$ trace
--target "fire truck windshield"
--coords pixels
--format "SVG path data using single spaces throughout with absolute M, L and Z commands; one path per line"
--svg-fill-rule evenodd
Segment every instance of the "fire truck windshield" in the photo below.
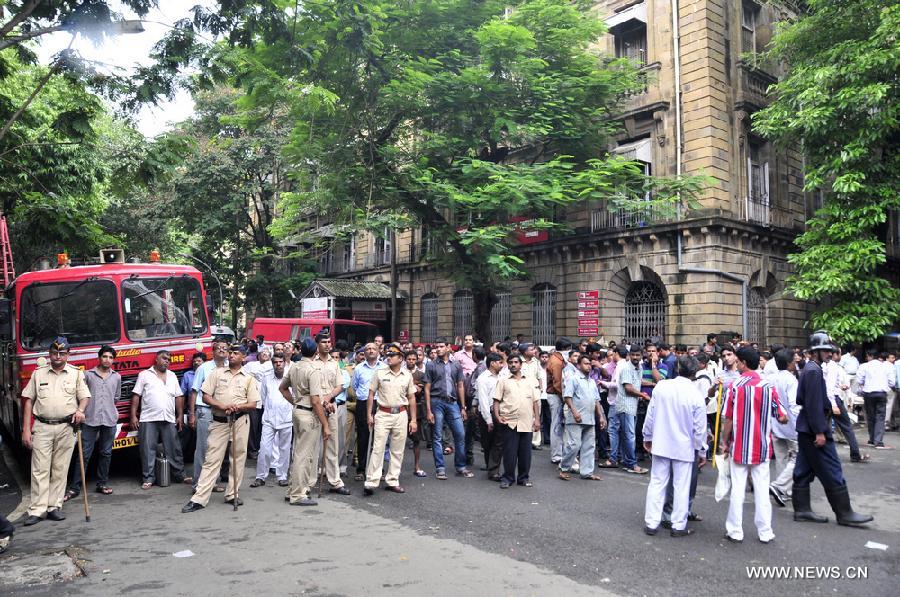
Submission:
M 200 285 L 196 279 L 186 275 L 181 277 L 155 278 L 133 278 L 123 281 L 122 286 L 126 331 L 130 340 L 137 341 L 159 338 L 203 334 L 207 328 L 207 323 Z
M 115 343 L 119 340 L 119 319 L 115 284 L 110 280 L 89 279 L 79 281 L 56 283 L 35 283 L 23 289 L 21 305 L 21 340 L 24 350 L 43 351 L 59 336 L 65 336 L 72 345 Z

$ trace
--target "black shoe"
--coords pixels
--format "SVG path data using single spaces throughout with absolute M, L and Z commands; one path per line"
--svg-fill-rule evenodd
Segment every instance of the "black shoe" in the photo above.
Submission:
M 673 529 L 669 532 L 671 537 L 683 537 L 688 536 L 694 534 L 694 530 L 692 529 L 686 528 L 681 530 Z
M 224 502 L 225 504 L 234 505 L 234 498 L 230 498 L 232 499 L 226 499 Z M 237 500 L 237 505 L 239 506 L 243 506 L 243 501 L 242 499 L 238 497 Z
M 643 532 L 647 535 L 651 536 L 655 536 L 656 535 L 658 531 L 658 527 L 656 528 L 652 528 L 648 526 L 643 527 Z
M 279 480 L 277 481 L 277 485 L 281 487 L 287 487 L 289 484 L 289 482 L 285 479 L 281 480 Z
M 248 487 L 255 488 L 267 485 L 264 479 L 256 478 Z
M 58 509 L 48 510 L 46 517 L 48 520 L 55 521 L 62 521 L 66 519 L 66 516 Z
M 793 517 L 794 521 L 802 522 L 828 523 L 828 517 L 818 515 L 811 510 L 810 499 L 810 490 L 809 486 L 798 486 L 795 484 L 792 488 L 792 494 L 791 499 L 794 512 Z
M 364 487 L 363 491 L 363 495 L 367 497 L 374 495 L 374 489 L 366 487 Z
M 501 475 L 491 475 L 490 477 L 489 475 L 489 480 L 496 482 L 500 482 L 502 479 Z
M 736 539 L 732 537 L 726 533 L 724 536 L 724 538 L 733 543 L 743 543 L 743 539 Z
M 845 486 L 830 490 L 826 490 L 826 495 L 831 506 L 836 515 L 837 523 L 844 526 L 861 526 L 873 521 L 874 517 L 870 515 L 857 513 L 852 508 L 850 501 L 849 491 L 846 485 Z
M 339 488 L 331 487 L 328 492 L 332 494 L 345 495 L 351 495 L 352 492 L 346 487 L 341 487 Z
M 503 489 L 508 489 L 511 485 L 508 481 L 504 480 L 501 480 L 500 483 L 500 488 Z
M 182 513 L 191 513 L 199 510 L 204 508 L 204 506 L 199 504 L 192 501 L 189 501 L 181 510 Z
M 33 515 L 29 515 L 24 521 L 24 526 L 31 526 L 41 522 L 43 518 Z
M 672 528 L 672 524 L 670 520 L 663 520 L 659 525 L 666 529 L 670 529 Z
M 308 497 L 300 500 L 296 502 L 290 502 L 290 505 L 297 506 L 317 506 L 317 501 Z
M 769 492 L 771 496 L 777 504 L 781 507 L 786 507 L 786 497 L 781 491 L 781 490 L 773 486 L 769 486 Z

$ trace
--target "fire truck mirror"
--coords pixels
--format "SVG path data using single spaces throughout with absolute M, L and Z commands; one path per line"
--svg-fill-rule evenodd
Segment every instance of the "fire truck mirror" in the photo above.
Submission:
M 0 298 L 0 341 L 4 342 L 8 342 L 12 341 L 12 302 L 10 299 Z

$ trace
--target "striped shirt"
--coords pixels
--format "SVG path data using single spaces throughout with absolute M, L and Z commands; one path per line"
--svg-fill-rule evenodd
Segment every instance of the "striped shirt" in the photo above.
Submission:
M 787 416 L 779 401 L 775 388 L 763 379 L 754 371 L 747 371 L 738 378 L 729 389 L 724 409 L 724 416 L 733 421 L 732 442 L 730 452 L 734 462 L 747 465 L 755 465 L 767 462 L 772 457 L 771 420 Z

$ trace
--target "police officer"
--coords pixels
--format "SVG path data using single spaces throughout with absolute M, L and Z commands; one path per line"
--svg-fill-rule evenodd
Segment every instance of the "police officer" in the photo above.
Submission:
M 816 476 L 822 482 L 829 502 L 836 515 L 838 524 L 849 526 L 860 526 L 872 521 L 874 517 L 854 512 L 851 507 L 849 493 L 832 435 L 830 416 L 832 408 L 827 396 L 826 385 L 821 366 L 823 362 L 829 363 L 834 349 L 829 337 L 825 331 L 816 331 L 809 338 L 811 360 L 802 368 L 797 393 L 797 402 L 802 408 L 795 424 L 798 434 L 798 452 L 793 474 L 792 499 L 795 521 L 826 523 L 828 518 L 813 513 L 810 503 L 810 484 Z M 833 363 L 825 366 L 838 366 Z
M 259 386 L 255 378 L 243 369 L 244 354 L 239 343 L 229 346 L 228 366 L 214 369 L 205 379 L 201 388 L 202 400 L 211 407 L 213 420 L 209 425 L 208 448 L 196 490 L 190 501 L 182 509 L 182 513 L 190 513 L 205 507 L 213 490 L 233 431 L 234 451 L 224 503 L 233 504 L 242 481 L 246 462 L 249 427 L 249 412 L 254 409 L 259 398 Z M 238 505 L 242 505 L 242 500 L 237 498 Z
M 49 347 L 50 364 L 36 368 L 22 394 L 24 400 L 22 437 L 24 445 L 32 451 L 31 501 L 24 525 L 31 526 L 41 521 L 45 515 L 48 520 L 59 521 L 66 519 L 61 512 L 69 466 L 76 441 L 72 426 L 79 426 L 85 419 L 84 413 L 90 397 L 90 393 L 81 370 L 67 364 L 69 353 L 69 344 L 66 338 L 58 337 Z M 35 420 L 32 432 L 32 414 Z
M 312 358 L 316 351 L 316 343 L 307 337 L 300 346 L 301 360 L 293 365 L 279 387 L 284 398 L 295 405 L 293 417 L 294 436 L 289 492 L 285 498 L 291 505 L 304 506 L 314 506 L 318 503 L 309 496 L 310 488 L 316 481 L 317 456 L 320 440 L 329 441 L 331 433 L 322 403 L 323 384 L 321 371 L 312 365 Z
M 412 374 L 404 365 L 404 354 L 397 344 L 389 344 L 385 352 L 388 367 L 379 369 L 375 372 L 369 387 L 369 405 L 378 397 L 376 412 L 368 411 L 368 425 L 373 434 L 372 451 L 368 461 L 364 491 L 364 495 L 371 496 L 379 485 L 383 468 L 385 444 L 390 437 L 390 468 L 385 476 L 385 489 L 397 493 L 405 493 L 405 489 L 399 484 L 399 479 L 408 431 L 415 434 L 417 430 L 416 405 L 416 387 Z
M 350 490 L 345 487 L 340 475 L 340 460 L 339 445 L 343 430 L 340 425 L 340 420 L 336 412 L 337 408 L 336 399 L 344 391 L 342 374 L 337 361 L 331 354 L 332 342 L 328 331 L 324 330 L 315 336 L 317 351 L 312 360 L 311 366 L 320 372 L 322 384 L 321 397 L 322 403 L 325 410 L 330 434 L 329 440 L 322 445 L 325 451 L 324 462 L 324 473 L 330 486 L 329 493 L 344 495 L 350 495 Z

